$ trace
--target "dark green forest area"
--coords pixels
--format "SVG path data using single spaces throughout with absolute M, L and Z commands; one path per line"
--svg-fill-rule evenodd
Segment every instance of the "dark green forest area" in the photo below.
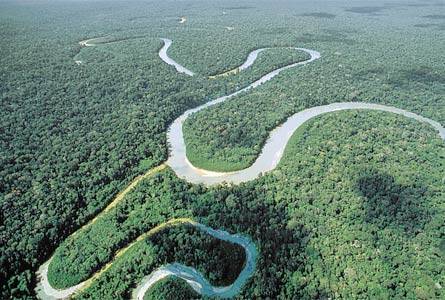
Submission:
M 261 87 L 192 116 L 184 125 L 189 158 L 198 166 L 218 171 L 247 167 L 258 154 L 270 130 L 297 111 L 311 106 L 341 101 L 363 101 L 393 105 L 445 123 L 444 13 L 441 1 L 380 2 L 308 1 L 197 1 L 8 1 L 0 2 L 0 206 L 0 298 L 35 298 L 36 269 L 55 252 L 61 266 L 50 271 L 64 273 L 57 285 L 65 286 L 86 278 L 114 256 L 115 252 L 149 229 L 174 217 L 191 217 L 212 227 L 245 234 L 258 244 L 260 255 L 255 275 L 238 297 L 360 298 L 369 297 L 443 298 L 444 274 L 444 148 L 436 133 L 423 125 L 382 113 L 350 112 L 321 117 L 296 133 L 279 168 L 258 180 L 236 187 L 206 188 L 185 183 L 168 170 L 143 181 L 120 205 L 74 239 L 64 239 L 101 211 L 132 179 L 167 160 L 166 130 L 171 122 L 187 109 L 244 86 L 277 67 L 306 58 L 302 53 L 286 49 L 275 49 L 262 53 L 251 69 L 232 76 L 209 80 L 207 76 L 230 70 L 242 64 L 250 51 L 263 47 L 307 47 L 321 52 L 322 59 L 305 67 L 288 70 Z M 172 232 L 134 248 L 132 253 L 120 259 L 79 298 L 123 297 L 135 283 L 163 261 L 151 259 L 160 251 L 172 259 L 175 252 L 161 244 L 186 242 Z M 199 75 L 192 77 L 183 76 L 158 58 L 162 36 L 174 40 L 168 55 Z M 152 297 L 160 297 L 171 288 L 193 293 L 180 282 L 168 280 L 155 286 Z M 196 244 L 190 255 L 209 256 L 213 253 L 204 250 L 209 237 L 187 233 Z M 82 48 L 78 41 L 105 36 L 100 45 Z M 216 272 L 204 261 L 189 260 L 206 274 Z M 178 22 L 183 15 L 188 17 L 184 25 Z
M 198 299 L 199 295 L 186 283 L 182 280 L 174 278 L 169 277 L 155 284 L 144 296 L 144 300 L 165 300 L 188 299 Z

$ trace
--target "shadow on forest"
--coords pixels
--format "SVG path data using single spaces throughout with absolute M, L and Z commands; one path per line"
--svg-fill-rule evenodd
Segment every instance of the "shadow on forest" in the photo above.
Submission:
M 231 7 L 223 7 L 224 10 L 248 10 L 253 9 L 256 7 L 250 6 L 233 6 Z
M 358 80 L 361 80 L 366 81 L 372 78 L 377 75 L 382 75 L 386 72 L 383 67 L 372 67 L 370 68 L 365 68 L 355 73 L 354 74 L 354 78 Z
M 411 81 L 427 85 L 432 85 L 437 83 L 440 84 L 445 84 L 445 75 L 435 71 L 433 68 L 426 66 L 415 67 L 410 69 L 402 70 L 397 75 L 392 77 L 389 81 L 389 83 L 395 86 L 403 87 L 409 85 Z
M 259 294 L 268 296 L 272 299 L 276 298 L 285 284 L 286 276 L 279 275 L 291 270 L 297 270 L 304 267 L 305 263 L 304 257 L 300 254 L 305 252 L 309 234 L 306 228 L 298 222 L 290 225 L 286 205 L 282 203 L 276 203 L 262 191 L 254 186 L 245 187 L 234 187 L 224 191 L 219 191 L 212 195 L 208 195 L 200 199 L 192 208 L 192 214 L 204 223 L 210 224 L 215 228 L 220 227 L 233 233 L 237 232 L 250 237 L 256 243 L 259 253 L 254 278 L 247 285 L 251 287 L 244 290 L 248 292 L 251 288 L 256 289 Z
M 297 36 L 297 41 L 300 42 L 304 43 L 323 42 L 330 42 L 343 43 L 348 45 L 352 45 L 355 44 L 355 40 L 348 38 L 348 36 L 347 35 L 339 31 L 333 30 L 325 30 L 326 34 L 315 34 L 305 33 L 298 37 Z
M 430 5 L 431 4 L 423 3 L 425 4 L 419 3 L 407 3 L 405 4 L 401 3 L 396 6 L 407 7 L 429 7 Z M 434 5 L 433 3 L 432 5 Z
M 391 8 L 396 8 L 401 9 L 399 8 L 414 7 L 428 7 L 432 5 L 433 4 L 427 3 L 412 3 L 394 2 L 396 3 L 388 2 L 390 3 L 386 3 L 382 4 L 386 7 Z
M 371 6 L 367 7 L 363 6 L 365 7 L 354 7 L 346 8 L 345 11 L 348 12 L 357 13 L 361 14 L 374 15 L 374 16 L 379 15 L 378 13 L 388 8 L 389 7 L 379 6 Z
M 426 15 L 422 17 L 425 18 L 432 20 L 445 20 L 445 15 L 441 15 L 437 14 L 435 15 Z
M 439 249 L 444 257 L 445 255 L 445 239 L 443 239 L 439 245 Z
M 148 237 L 156 252 L 155 260 L 157 260 L 156 265 L 165 265 L 177 262 L 213 273 L 212 280 L 214 285 L 221 286 L 227 286 L 233 283 L 239 276 L 245 264 L 247 258 L 243 247 L 237 244 L 226 242 L 211 236 L 188 224 L 175 227 L 167 227 L 152 236 Z
M 441 24 L 433 23 L 418 23 L 420 24 L 415 24 L 414 27 L 421 28 L 430 28 L 434 30 L 438 30 L 442 31 L 445 30 L 445 23 Z
M 392 85 L 396 87 L 405 87 L 410 86 L 411 82 L 415 82 L 427 85 L 431 85 L 436 83 L 441 84 L 445 84 L 445 75 L 440 73 L 434 69 L 430 67 L 426 66 L 417 66 L 410 69 L 399 70 L 398 72 L 391 75 L 387 82 L 387 83 Z M 368 69 L 363 69 L 359 71 L 354 73 L 354 78 L 365 81 L 370 79 L 376 76 L 380 76 L 388 74 L 388 71 L 381 67 L 372 67 Z
M 378 171 L 374 169 L 361 170 L 356 183 L 356 189 L 359 194 L 364 197 L 363 207 L 365 212 L 365 221 L 376 225 L 380 228 L 384 228 L 388 226 L 396 226 L 400 227 L 407 233 L 415 233 L 421 230 L 428 221 L 429 217 L 428 213 L 422 205 L 425 199 L 428 189 L 421 185 L 405 186 L 396 182 L 393 176 Z
M 269 35 L 276 35 L 289 33 L 292 31 L 287 27 L 278 27 L 274 28 L 272 27 L 270 28 L 266 28 L 258 29 L 258 31 L 257 32 L 262 34 Z
M 327 13 L 321 12 L 315 12 L 311 13 L 307 13 L 301 14 L 298 16 L 311 17 L 322 19 L 333 19 L 337 16 L 334 14 Z

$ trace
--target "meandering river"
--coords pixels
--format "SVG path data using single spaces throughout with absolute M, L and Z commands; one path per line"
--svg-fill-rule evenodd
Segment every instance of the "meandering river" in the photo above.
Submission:
M 228 100 L 240 94 L 256 87 L 272 79 L 281 72 L 288 69 L 308 64 L 320 58 L 320 53 L 314 50 L 299 48 L 294 49 L 306 52 L 311 56 L 308 60 L 292 64 L 275 70 L 265 75 L 258 80 L 243 88 L 231 94 L 215 99 L 195 108 L 187 110 L 170 125 L 167 136 L 170 149 L 170 154 L 167 163 L 175 172 L 178 176 L 190 182 L 199 184 L 212 185 L 224 183 L 238 184 L 256 179 L 260 175 L 275 169 L 281 159 L 285 148 L 293 133 L 296 130 L 307 121 L 322 114 L 341 110 L 362 109 L 383 111 L 398 114 L 422 122 L 427 123 L 437 130 L 442 139 L 445 139 L 445 129 L 438 122 L 421 116 L 399 108 L 378 104 L 359 102 L 343 102 L 313 107 L 297 113 L 292 116 L 280 126 L 271 131 L 268 139 L 264 145 L 261 153 L 253 164 L 249 167 L 242 170 L 231 172 L 217 172 L 201 169 L 193 166 L 187 158 L 186 153 L 186 148 L 183 133 L 183 125 L 186 119 L 192 114 L 200 111 L 206 108 Z M 241 66 L 245 69 L 254 63 L 259 53 L 265 49 L 260 49 L 253 52 L 249 55 L 247 61 Z M 164 45 L 166 55 L 166 50 L 171 45 L 171 41 Z M 174 61 L 174 66 L 178 69 L 184 68 Z
M 320 58 L 320 53 L 314 50 L 299 48 L 294 48 L 299 51 L 304 51 L 310 55 L 310 59 L 300 62 L 291 64 L 273 71 L 269 73 L 247 86 L 231 94 L 217 98 L 200 106 L 186 111 L 170 125 L 167 136 L 170 149 L 170 153 L 167 163 L 178 176 L 192 183 L 201 183 L 207 185 L 219 184 L 225 182 L 235 184 L 252 180 L 263 174 L 275 169 L 281 158 L 288 142 L 294 132 L 307 121 L 322 114 L 341 110 L 358 109 L 378 110 L 402 115 L 430 125 L 437 130 L 441 138 L 445 141 L 445 130 L 443 126 L 435 121 L 399 108 L 378 104 L 355 102 L 345 102 L 313 107 L 296 113 L 281 125 L 272 131 L 260 154 L 254 163 L 248 168 L 233 172 L 214 172 L 194 167 L 187 159 L 182 127 L 184 122 L 190 115 L 206 108 L 228 100 L 242 93 L 247 92 L 272 79 L 284 70 L 308 64 Z M 236 295 L 254 271 L 257 252 L 254 244 L 247 238 L 237 234 L 233 235 L 227 232 L 213 229 L 205 225 L 193 222 L 192 225 L 216 238 L 231 242 L 242 246 L 246 252 L 246 260 L 244 268 L 234 283 L 226 287 L 214 287 L 198 272 L 193 268 L 176 263 L 171 264 L 161 267 L 145 277 L 133 292 L 133 298 L 142 299 L 147 290 L 154 284 L 167 276 L 176 276 L 185 280 L 196 291 L 205 296 L 231 297 Z M 47 274 L 51 259 L 38 270 L 39 283 L 36 290 L 40 298 L 47 299 L 58 299 L 70 297 L 84 286 L 85 282 L 63 290 L 59 290 L 52 288 L 48 281 Z M 193 72 L 184 67 L 168 56 L 167 51 L 173 42 L 168 39 L 162 39 L 165 43 L 159 52 L 160 58 L 166 63 L 175 67 L 178 72 L 193 76 Z M 244 70 L 251 66 L 257 58 L 258 54 L 266 49 L 259 49 L 250 53 L 245 62 L 237 69 Z M 87 40 L 82 42 L 84 46 L 91 46 L 91 40 Z

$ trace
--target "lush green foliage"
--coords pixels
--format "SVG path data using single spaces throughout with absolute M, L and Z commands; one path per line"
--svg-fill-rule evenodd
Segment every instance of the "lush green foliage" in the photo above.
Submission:
M 262 145 L 259 140 L 265 140 L 269 128 L 282 122 L 277 120 L 280 116 L 273 118 L 273 114 L 281 115 L 286 112 L 278 112 L 274 110 L 276 102 L 283 100 L 279 95 L 272 98 L 267 95 L 261 98 L 268 104 L 263 106 L 271 111 L 266 112 L 273 123 L 273 125 L 258 118 L 245 118 L 247 112 L 260 108 L 252 108 L 251 101 L 246 101 L 241 110 L 232 106 L 229 112 L 222 112 L 215 110 L 210 111 L 214 113 L 199 114 L 188 119 L 184 128 L 184 136 L 187 143 L 187 157 L 193 165 L 209 170 L 228 171 L 241 169 L 249 166 L 255 159 Z M 296 52 L 294 49 L 270 49 L 259 54 L 256 64 L 247 71 L 242 72 L 238 77 L 243 77 L 256 72 L 260 69 L 263 73 L 291 63 L 306 60 L 310 56 L 306 53 Z M 230 124 L 237 124 L 237 128 L 229 128 Z M 263 67 L 267 65 L 273 66 L 271 70 Z M 240 141 L 244 141 L 241 146 L 237 145 Z M 250 128 L 254 130 L 249 133 Z M 256 103 L 253 105 L 262 105 Z
M 286 151 L 283 163 L 275 174 L 276 182 L 271 184 L 278 192 L 283 201 L 290 203 L 289 210 L 291 218 L 289 224 L 303 224 L 312 235 L 305 251 L 311 266 L 293 273 L 291 283 L 303 297 L 312 297 L 323 290 L 333 297 L 350 298 L 410 298 L 427 299 L 444 297 L 443 292 L 435 283 L 441 282 L 445 271 L 443 256 L 439 248 L 441 241 L 445 238 L 443 223 L 445 216 L 443 174 L 445 170 L 443 155 L 445 148 L 443 143 L 432 129 L 403 118 L 375 112 L 359 113 L 349 112 L 332 114 L 318 119 L 296 133 Z
M 113 257 L 115 252 L 148 230 L 175 217 L 186 217 L 192 215 L 186 208 L 186 203 L 192 201 L 192 196 L 196 188 L 185 186 L 176 180 L 173 174 L 169 172 L 167 176 L 156 175 L 146 180 L 142 181 L 132 193 L 126 197 L 125 201 L 110 213 L 100 217 L 93 226 L 88 226 L 78 234 L 67 239 L 58 249 L 49 267 L 49 280 L 52 285 L 59 288 L 69 287 L 89 278 L 95 272 Z
M 263 86 L 230 101 L 199 112 L 187 120 L 184 127 L 188 158 L 198 167 L 216 171 L 227 171 L 245 168 L 255 160 L 268 136 L 271 129 L 296 112 L 312 106 L 336 102 L 359 101 L 386 104 L 406 109 L 431 118 L 443 124 L 445 120 L 445 66 L 442 62 L 445 58 L 437 41 L 438 30 L 414 30 L 407 15 L 417 15 L 413 9 L 407 9 L 398 15 L 394 12 L 398 6 L 392 6 L 376 6 L 378 10 L 386 11 L 386 15 L 378 18 L 381 22 L 382 27 L 374 23 L 375 19 L 364 19 L 360 16 L 363 22 L 355 24 L 354 29 L 346 28 L 342 16 L 318 20 L 322 25 L 318 31 L 310 32 L 309 27 L 302 33 L 296 33 L 299 46 L 315 49 L 321 52 L 322 59 L 304 68 L 297 68 L 287 71 Z M 400 31 L 388 30 L 389 19 L 401 26 L 406 26 Z M 318 15 L 301 18 L 311 24 Z
M 350 100 L 385 103 L 413 111 L 440 122 L 445 123 L 445 65 L 439 37 L 445 25 L 435 3 L 422 1 L 411 4 L 374 2 L 364 8 L 349 3 L 330 1 L 321 8 L 317 3 L 296 1 L 256 1 L 252 3 L 202 1 L 121 1 L 43 1 L 0 2 L 0 96 L 2 111 L 0 119 L 0 291 L 3 299 L 32 297 L 36 269 L 66 237 L 95 215 L 133 178 L 165 160 L 167 156 L 165 134 L 168 124 L 185 110 L 244 86 L 274 67 L 299 57 L 285 57 L 285 52 L 266 52 L 253 68 L 237 75 L 208 81 L 206 75 L 220 73 L 240 65 L 252 49 L 295 46 L 316 49 L 322 53 L 323 59 L 303 68 L 288 71 L 261 87 L 220 106 L 203 111 L 184 125 L 194 162 L 211 161 L 213 168 L 238 168 L 249 164 L 258 152 L 269 130 L 291 114 L 303 108 L 325 103 Z M 308 129 L 307 144 L 292 146 L 295 151 L 277 171 L 260 180 L 237 188 L 208 191 L 182 183 L 169 172 L 162 174 L 158 189 L 145 182 L 116 211 L 105 216 L 92 228 L 77 235 L 85 245 L 79 249 L 71 239 L 62 244 L 57 253 L 70 253 L 66 246 L 72 243 L 74 253 L 101 254 L 98 262 L 73 258 L 85 272 L 77 274 L 61 267 L 69 282 L 80 280 L 112 258 L 114 252 L 142 232 L 173 216 L 195 216 L 211 226 L 248 234 L 259 244 L 261 256 L 257 273 L 240 298 L 298 295 L 305 298 L 327 295 L 349 298 L 380 292 L 384 296 L 429 298 L 433 295 L 443 296 L 433 283 L 443 284 L 443 266 L 438 259 L 444 256 L 443 208 L 443 151 L 434 134 L 421 126 L 398 120 L 392 133 L 377 124 L 389 118 L 376 114 L 364 119 L 343 121 L 344 128 L 365 130 L 378 137 L 360 137 L 350 131 L 331 136 L 338 124 L 328 123 L 326 133 Z M 200 75 L 188 79 L 158 59 L 159 37 L 168 37 L 175 41 L 169 52 L 172 57 Z M 128 290 L 126 267 L 118 262 L 106 277 L 114 284 L 104 284 L 100 291 L 112 292 L 119 284 L 120 292 Z M 81 48 L 77 41 L 100 36 L 106 37 L 100 46 Z M 314 145 L 338 145 L 335 149 L 314 150 Z M 177 17 L 187 13 L 187 22 L 179 25 Z M 341 216 L 328 218 L 337 205 Z M 363 247 L 352 246 L 351 238 L 357 238 Z M 353 160 L 357 165 L 361 161 L 361 168 L 346 167 Z M 384 199 L 385 209 L 376 204 L 379 198 Z M 159 201 L 159 208 L 143 201 Z M 365 206 L 351 205 L 359 202 L 367 198 Z M 374 186 L 385 186 L 384 193 Z M 371 156 L 372 167 L 365 166 Z M 134 278 L 146 275 L 146 269 Z M 295 161 L 298 153 L 306 154 Z M 177 187 L 170 191 L 162 186 Z M 395 204 L 410 203 L 400 208 Z
M 363 57 L 363 45 L 357 52 L 347 53 L 334 52 L 329 56 L 322 52 L 322 62 L 316 62 L 302 69 L 289 70 L 271 82 L 246 94 L 229 101 L 202 111 L 194 115 L 185 122 L 184 128 L 188 157 L 195 165 L 209 170 L 224 171 L 241 169 L 250 165 L 258 155 L 271 130 L 297 111 L 317 105 L 348 101 L 360 101 L 387 104 L 418 112 L 425 116 L 429 116 L 440 122 L 444 123 L 445 91 L 445 67 L 437 63 L 433 68 L 425 66 L 427 58 L 422 62 L 406 59 L 406 56 L 414 56 L 416 51 L 408 52 L 402 61 L 398 61 L 400 57 L 390 55 L 377 59 L 381 52 L 368 50 Z M 343 55 L 355 55 L 367 60 L 359 64 L 355 61 L 345 64 Z M 365 44 L 370 47 L 376 47 L 372 41 L 360 41 L 360 45 Z M 319 49 L 322 42 L 312 41 L 312 48 Z M 379 65 L 381 59 L 386 59 L 388 63 Z M 395 43 L 388 36 L 387 44 Z
M 77 284 L 87 279 L 107 262 L 111 260 L 115 252 L 152 228 L 173 218 L 186 217 L 192 215 L 188 207 L 196 196 L 202 193 L 202 188 L 191 185 L 187 185 L 177 179 L 171 171 L 165 173 L 158 174 L 144 181 L 118 206 L 109 213 L 102 216 L 92 226 L 88 226 L 79 233 L 66 240 L 57 250 L 49 267 L 48 277 L 51 284 L 58 288 L 66 288 Z M 237 252 L 221 246 L 221 249 L 226 249 L 226 257 L 222 257 L 223 252 L 219 254 L 220 260 L 210 258 L 208 263 L 198 257 L 203 255 L 201 248 L 207 249 L 206 253 L 211 257 L 212 249 L 215 245 L 215 239 L 211 239 L 212 243 L 205 247 L 202 241 L 193 246 L 189 245 L 180 251 L 167 252 L 180 247 L 169 245 L 173 242 L 188 243 L 183 236 L 179 236 L 181 240 L 176 239 L 170 232 L 161 235 L 161 240 L 156 236 L 151 239 L 156 245 L 163 245 L 164 249 L 158 250 L 157 256 L 164 258 L 168 262 L 181 261 L 188 263 L 192 260 L 190 256 L 196 261 L 201 261 L 210 271 L 203 272 L 211 282 L 221 285 L 228 285 L 237 277 L 232 275 L 239 273 L 227 270 L 228 268 L 242 268 L 244 257 Z M 220 264 L 222 259 L 231 259 L 232 263 L 226 263 L 226 270 Z M 198 231 L 195 238 L 203 240 L 206 235 Z M 166 241 L 167 237 L 173 241 Z M 235 261 L 240 261 L 239 265 Z M 216 244 L 220 243 L 217 239 Z M 199 249 L 194 251 L 190 249 Z
M 33 280 L 30 275 L 68 235 L 96 214 L 134 177 L 166 159 L 167 153 L 165 134 L 168 124 L 183 111 L 207 100 L 211 97 L 231 92 L 259 77 L 284 61 L 262 59 L 264 63 L 242 74 L 217 80 L 209 80 L 205 77 L 188 78 L 177 74 L 175 70 L 158 59 L 157 52 L 161 45 L 158 28 L 153 28 L 152 21 L 160 20 L 161 24 L 170 23 L 160 16 L 166 8 L 140 3 L 122 12 L 123 2 L 112 3 L 113 9 L 120 12 L 109 25 L 103 22 L 92 24 L 90 20 L 96 18 L 95 13 L 103 10 L 103 4 L 93 3 L 80 6 L 77 2 L 60 4 L 39 2 L 19 7 L 10 3 L 1 3 L 1 97 L 3 112 L 1 120 L 1 159 L 0 181 L 2 219 L 1 281 L 6 284 L 2 291 L 18 296 L 31 293 Z M 155 19 L 135 30 L 132 24 L 135 11 L 143 11 Z M 94 36 L 106 36 L 97 47 L 80 48 L 77 41 Z M 175 39 L 175 48 L 191 51 L 174 38 L 183 31 L 165 26 L 164 36 Z M 238 62 L 242 62 L 249 50 L 243 49 Z M 74 13 L 59 19 L 62 11 Z M 107 249 L 105 259 L 112 253 L 113 249 Z M 73 60 L 83 60 L 82 65 L 76 65 Z M 224 71 L 230 65 L 223 65 L 219 71 Z M 64 28 L 64 31 L 53 31 L 55 27 Z M 122 33 L 122 25 L 128 29 Z
M 193 227 L 186 226 L 168 228 L 141 242 L 137 242 L 134 246 L 114 263 L 111 268 L 88 288 L 79 298 L 93 299 L 128 299 L 131 295 L 131 287 L 138 283 L 144 276 L 149 274 L 157 268 L 168 263 L 177 262 L 194 267 L 208 278 L 211 283 L 220 286 L 228 285 L 236 279 L 242 268 L 245 260 L 245 253 L 242 247 L 213 238 Z
M 173 277 L 169 277 L 156 283 L 144 296 L 144 300 L 175 300 L 194 299 L 198 299 L 199 296 L 184 280 Z
M 8 288 L 1 288 L 2 292 L 13 291 L 18 278 L 29 285 L 29 270 L 37 267 L 66 236 L 103 208 L 107 202 L 137 174 L 145 171 L 166 158 L 165 132 L 167 124 L 184 109 L 196 105 L 194 98 L 204 100 L 200 95 L 194 94 L 198 86 L 182 77 L 177 78 L 176 72 L 158 61 L 155 55 L 162 42 L 155 38 L 147 39 L 122 54 L 125 59 L 103 63 L 98 62 L 87 67 L 75 65 L 71 59 L 74 52 L 79 50 L 77 42 L 81 37 L 77 29 L 66 35 L 55 32 L 50 20 L 38 27 L 40 33 L 33 36 L 35 22 L 41 23 L 40 14 L 35 15 L 32 7 L 23 8 L 25 16 L 17 19 L 5 19 L 8 10 L 0 9 L 2 13 L 2 24 L 7 24 L 9 30 L 2 30 L 1 95 L 2 99 L 0 176 L 2 224 L 1 235 L 1 283 L 12 275 Z M 57 15 L 66 8 L 53 3 L 58 8 Z
M 444 145 L 431 128 L 408 119 L 387 113 L 375 112 L 337 112 L 311 121 L 295 133 L 277 170 L 257 180 L 241 186 L 205 189 L 194 187 L 175 178 L 170 170 L 146 181 L 119 205 L 129 210 L 125 222 L 137 230 L 139 222 L 157 208 L 152 205 L 141 206 L 148 201 L 142 190 L 150 190 L 150 185 L 166 186 L 161 182 L 175 182 L 175 188 L 163 188 L 159 198 L 185 199 L 186 215 L 192 214 L 201 222 L 233 232 L 238 232 L 250 236 L 258 246 L 260 254 L 254 276 L 238 297 L 242 299 L 261 298 L 321 298 L 326 297 L 349 298 L 371 297 L 382 298 L 441 298 L 444 292 L 436 287 L 445 271 L 443 247 L 444 240 L 443 221 L 445 216 L 443 176 L 445 165 L 443 161 Z M 159 248 L 166 242 L 150 239 L 150 242 L 138 243 L 122 256 L 90 287 L 79 297 L 97 299 L 107 297 L 124 298 L 140 280 L 163 262 L 154 262 L 158 249 L 167 249 L 162 256 L 174 255 L 176 251 L 168 251 L 171 247 Z M 205 255 L 205 243 L 201 241 L 190 249 L 183 252 L 196 258 L 190 261 L 190 266 L 212 270 L 213 259 L 196 259 Z M 97 245 L 82 243 L 85 232 L 81 232 L 74 243 L 77 254 Z M 131 236 L 131 227 L 118 226 L 111 229 L 116 235 Z M 162 239 L 177 240 L 174 233 L 155 235 Z M 108 218 L 120 210 L 119 206 L 103 217 Z M 107 235 L 107 226 L 101 230 Z M 195 240 L 188 236 L 185 241 Z

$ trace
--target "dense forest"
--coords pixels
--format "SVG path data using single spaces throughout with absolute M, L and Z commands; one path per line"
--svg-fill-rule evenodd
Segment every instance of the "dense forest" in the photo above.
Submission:
M 252 237 L 260 253 L 256 272 L 239 297 L 359 298 L 369 294 L 376 297 L 443 298 L 445 244 L 443 191 L 444 157 L 443 143 L 429 127 L 383 113 L 351 112 L 323 116 L 296 133 L 279 168 L 266 176 L 238 187 L 205 188 L 184 183 L 169 169 L 144 180 L 119 204 L 73 238 L 65 239 L 103 209 L 132 179 L 166 160 L 168 152 L 165 134 L 169 124 L 185 110 L 240 88 L 275 68 L 307 57 L 286 47 L 302 47 L 320 50 L 323 59 L 303 68 L 288 70 L 269 83 L 229 101 L 194 115 L 184 125 L 189 158 L 197 165 L 214 170 L 231 170 L 246 167 L 256 158 L 270 130 L 298 110 L 316 105 L 350 100 L 390 104 L 445 123 L 445 71 L 442 36 L 445 25 L 440 1 L 380 2 L 363 3 L 296 1 L 224 1 L 131 1 L 40 1 L 18 2 L 10 0 L 0 2 L 0 95 L 2 111 L 0 119 L 0 289 L 2 298 L 34 298 L 35 270 L 56 251 L 50 270 L 53 284 L 63 287 L 87 278 L 112 258 L 117 251 L 154 226 L 176 217 L 191 217 L 207 225 Z M 187 243 L 184 253 L 206 257 L 216 254 L 205 247 L 218 241 L 180 227 L 139 244 L 78 297 L 124 297 L 149 270 L 176 258 L 171 243 Z M 181 75 L 159 59 L 160 36 L 174 40 L 169 55 L 198 74 L 195 78 Z M 241 66 L 250 51 L 264 47 L 277 47 L 262 53 L 250 70 L 213 80 L 207 77 Z M 176 287 L 186 294 L 194 293 L 180 281 L 168 280 L 158 283 L 150 297 L 159 297 Z M 186 261 L 214 280 L 229 280 L 205 260 L 191 259 Z M 103 36 L 96 47 L 82 47 L 78 41 Z M 221 251 L 226 245 L 215 250 L 222 260 L 234 258 L 235 251 Z M 182 15 L 188 16 L 184 24 L 177 22 Z M 161 261 L 159 253 L 166 254 L 166 261 Z
M 444 239 L 443 220 L 445 216 L 443 174 L 445 170 L 443 142 L 431 128 L 399 116 L 377 112 L 352 111 L 335 113 L 317 118 L 295 133 L 277 170 L 257 180 L 240 186 L 207 188 L 194 186 L 177 179 L 171 171 L 167 170 L 145 180 L 120 204 L 101 218 L 112 220 L 116 214 L 122 218 L 106 224 L 96 222 L 89 231 L 81 232 L 57 249 L 55 259 L 62 254 L 72 270 L 76 268 L 75 261 L 91 248 L 101 249 L 106 242 L 110 248 L 119 242 L 100 238 L 113 235 L 127 237 L 151 228 L 148 224 L 141 230 L 140 224 L 158 211 L 150 197 L 155 186 L 164 186 L 156 197 L 160 201 L 173 198 L 183 203 L 185 216 L 192 216 L 204 224 L 249 236 L 254 240 L 260 253 L 255 273 L 239 297 L 240 299 L 263 298 L 286 298 L 296 297 L 306 299 L 329 297 L 346 298 L 352 297 L 401 298 L 429 299 L 443 297 L 443 291 L 437 287 L 445 270 L 443 244 Z M 165 257 L 172 254 L 165 239 L 178 243 L 176 234 L 157 234 L 157 240 L 149 239 L 139 242 L 124 255 L 116 259 L 109 269 L 77 297 L 98 299 L 103 297 L 125 298 L 142 278 L 162 264 L 154 249 L 164 251 Z M 214 259 L 190 260 L 190 265 L 203 270 L 212 269 Z M 192 252 L 199 253 L 199 257 L 206 255 L 199 250 L 206 248 L 206 243 L 194 235 L 186 237 L 189 243 L 203 243 Z M 102 232 L 98 238 L 92 231 Z M 225 252 L 229 257 L 234 253 Z
M 431 48 L 418 50 L 425 42 L 413 41 L 418 47 L 403 48 L 403 55 L 387 53 L 383 56 L 380 50 L 373 50 L 375 43 L 384 44 L 391 48 L 399 48 L 400 37 L 395 41 L 393 36 L 379 32 L 379 41 L 369 38 L 365 41 L 366 33 L 360 32 L 361 36 L 354 34 L 354 40 L 339 31 L 332 29 L 322 36 L 304 36 L 303 41 L 307 39 L 305 46 L 324 50 L 327 44 L 332 48 L 329 53 L 322 52 L 322 61 L 313 63 L 310 67 L 288 71 L 274 79 L 274 83 L 265 85 L 226 103 L 220 104 L 195 114 L 185 122 L 184 129 L 188 158 L 194 165 L 208 170 L 223 171 L 239 170 L 250 166 L 258 155 L 271 130 L 277 126 L 294 113 L 313 106 L 336 102 L 353 101 L 362 101 L 386 104 L 415 111 L 425 116 L 430 116 L 443 124 L 445 120 L 444 102 L 445 86 L 445 64 L 431 61 L 444 57 L 432 41 L 434 53 L 427 55 Z M 419 35 L 412 35 L 411 39 L 418 39 Z M 360 48 L 352 50 L 353 44 Z M 420 57 L 419 51 L 423 53 Z
M 169 277 L 155 284 L 144 296 L 144 300 L 167 300 L 194 299 L 198 299 L 199 295 L 184 281 L 173 277 Z

